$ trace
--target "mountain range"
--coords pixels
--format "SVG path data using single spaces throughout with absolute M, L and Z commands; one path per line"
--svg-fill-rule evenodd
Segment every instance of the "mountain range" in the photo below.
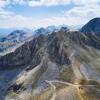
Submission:
M 16 30 L 14 31 L 9 34 L 5 35 L 1 35 L 0 38 L 0 55 L 3 55 L 7 53 L 12 52 L 21 45 L 26 42 L 29 41 L 35 37 L 40 35 L 41 34 L 46 34 L 44 35 L 52 33 L 53 31 L 57 32 L 58 31 L 62 28 L 64 28 L 66 32 L 68 30 L 67 26 L 63 25 L 59 25 L 61 26 L 56 27 L 58 26 L 49 26 L 46 28 L 44 28 L 42 27 L 33 31 L 29 30 L 30 29 Z
M 73 30 L 66 26 L 60 26 L 60 28 L 52 26 L 45 29 L 46 28 L 41 28 L 37 30 L 35 30 L 32 34 L 32 35 L 27 36 L 25 31 L 20 30 L 19 32 L 19 30 L 15 31 L 9 35 L 5 38 L 0 39 L 0 42 L 3 43 L 8 42 L 8 43 L 12 42 L 15 43 L 14 46 L 21 43 L 13 52 L 5 52 L 5 54 L 0 56 L 0 100 L 100 100 L 100 18 L 94 18 L 87 23 L 79 30 Z M 12 45 L 11 48 L 13 48 Z

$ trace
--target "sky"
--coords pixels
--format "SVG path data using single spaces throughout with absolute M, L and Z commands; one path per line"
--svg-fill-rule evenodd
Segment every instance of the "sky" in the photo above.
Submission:
M 52 25 L 56 25 L 56 26 L 64 24 L 71 26 L 81 26 L 83 25 L 91 19 L 95 17 L 100 17 L 100 0 L 0 0 L 0 33 L 4 32 L 4 30 L 10 30 L 14 29 L 23 28 L 33 29 L 41 27 L 46 27 Z

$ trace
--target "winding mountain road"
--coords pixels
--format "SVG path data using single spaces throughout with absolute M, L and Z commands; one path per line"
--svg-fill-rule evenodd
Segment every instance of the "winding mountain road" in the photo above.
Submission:
M 87 85 L 73 84 L 68 82 L 57 80 L 45 80 L 45 82 L 49 84 L 51 86 L 52 92 L 52 99 L 50 100 L 55 100 L 56 96 L 57 96 L 56 93 L 56 86 L 52 83 L 57 83 L 64 84 L 68 86 L 72 86 L 76 88 L 77 92 L 78 97 L 79 95 L 80 100 L 84 100 L 80 93 L 80 88 L 78 87 L 83 86 L 88 86 L 92 87 L 96 85 L 88 85 L 87 83 Z M 100 90 L 99 89 L 99 91 L 100 91 Z

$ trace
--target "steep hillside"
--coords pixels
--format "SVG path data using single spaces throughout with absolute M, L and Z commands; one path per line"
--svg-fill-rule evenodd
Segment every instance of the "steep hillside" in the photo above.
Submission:
M 87 24 L 83 26 L 81 30 L 81 32 L 88 33 L 93 34 L 91 33 L 96 33 L 100 32 L 100 18 L 98 17 L 96 18 L 95 18 L 91 20 L 87 23 L 85 23 Z
M 84 33 L 85 33 L 85 34 L 89 39 L 90 40 L 86 43 L 90 46 L 92 46 L 100 50 L 100 18 L 95 18 L 91 20 L 86 24 L 82 27 L 80 31 Z

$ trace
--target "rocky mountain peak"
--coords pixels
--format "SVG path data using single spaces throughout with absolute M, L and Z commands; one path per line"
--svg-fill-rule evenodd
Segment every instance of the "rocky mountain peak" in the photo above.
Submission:
M 81 32 L 88 33 L 94 33 L 92 32 L 96 33 L 100 32 L 100 18 L 98 17 L 96 18 L 95 18 L 91 20 L 81 28 Z

